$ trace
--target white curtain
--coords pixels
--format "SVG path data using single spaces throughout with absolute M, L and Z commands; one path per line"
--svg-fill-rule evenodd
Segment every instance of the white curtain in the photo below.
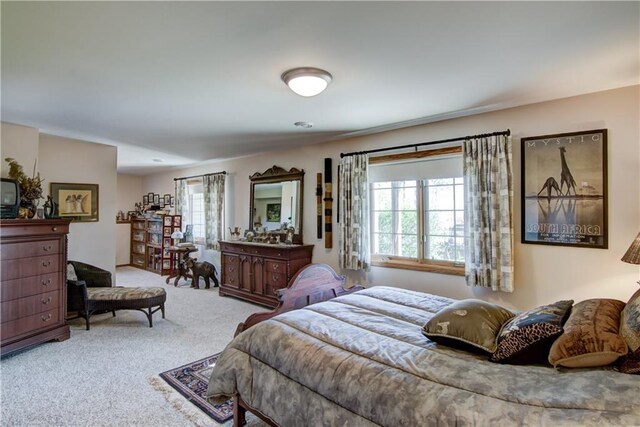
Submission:
M 368 155 L 364 154 L 343 157 L 340 162 L 339 184 L 340 188 L 340 208 L 339 212 L 340 218 L 340 239 L 339 264 L 341 268 L 355 270 L 368 270 L 370 265 L 369 193 L 368 172 Z
M 224 237 L 223 232 L 224 199 L 225 187 L 225 174 L 216 174 L 214 175 L 204 175 L 203 180 L 204 208 L 205 220 L 205 245 L 207 249 L 218 249 L 219 245 L 218 241 Z
M 182 219 L 181 224 L 185 224 L 189 217 L 189 205 L 187 179 L 179 179 L 175 181 L 175 209 L 176 215 L 181 215 Z
M 496 291 L 513 292 L 513 272 L 514 268 L 513 253 L 514 240 L 513 233 L 513 195 L 511 138 L 504 135 L 497 135 L 488 137 L 465 140 L 463 146 L 464 179 L 465 187 L 465 277 L 467 285 L 490 288 Z

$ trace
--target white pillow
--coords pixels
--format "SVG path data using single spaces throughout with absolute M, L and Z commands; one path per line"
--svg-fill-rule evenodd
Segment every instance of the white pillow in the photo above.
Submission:
M 70 263 L 68 263 L 67 266 L 67 280 L 76 281 L 78 281 L 78 278 L 76 274 L 74 266 Z

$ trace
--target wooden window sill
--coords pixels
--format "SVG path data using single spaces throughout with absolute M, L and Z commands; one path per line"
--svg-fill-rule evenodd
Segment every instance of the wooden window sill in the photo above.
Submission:
M 435 263 L 421 262 L 413 260 L 396 259 L 386 258 L 377 258 L 372 260 L 371 264 L 372 266 L 388 268 L 394 268 L 419 271 L 453 275 L 464 276 L 464 265 L 457 265 L 446 263 Z

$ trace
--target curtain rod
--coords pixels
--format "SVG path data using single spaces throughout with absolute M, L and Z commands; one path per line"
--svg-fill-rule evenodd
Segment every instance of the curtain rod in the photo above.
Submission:
M 173 180 L 175 181 L 194 178 L 199 178 L 207 176 L 220 175 L 220 174 L 225 175 L 228 173 L 225 171 L 220 171 L 222 172 L 217 172 L 206 174 L 190 176 L 186 177 L 174 178 Z
M 497 132 L 474 135 L 433 141 L 406 145 L 400 146 L 375 149 L 363 151 L 345 153 L 341 153 L 340 156 L 342 158 L 348 156 L 363 154 L 367 154 L 411 148 L 417 148 L 421 146 L 432 145 L 465 140 L 467 139 L 488 137 L 491 136 L 503 135 L 510 136 L 510 128 L 505 131 L 501 131 Z

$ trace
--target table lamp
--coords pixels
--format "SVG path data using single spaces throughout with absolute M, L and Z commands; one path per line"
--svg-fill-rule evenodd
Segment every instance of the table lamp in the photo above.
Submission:
M 175 230 L 171 235 L 171 238 L 174 239 L 174 246 L 178 245 L 177 244 L 184 236 L 183 232 L 179 230 Z
M 624 262 L 632 264 L 640 264 L 640 232 L 638 234 L 624 255 L 621 259 Z M 640 281 L 637 283 L 640 284 Z

